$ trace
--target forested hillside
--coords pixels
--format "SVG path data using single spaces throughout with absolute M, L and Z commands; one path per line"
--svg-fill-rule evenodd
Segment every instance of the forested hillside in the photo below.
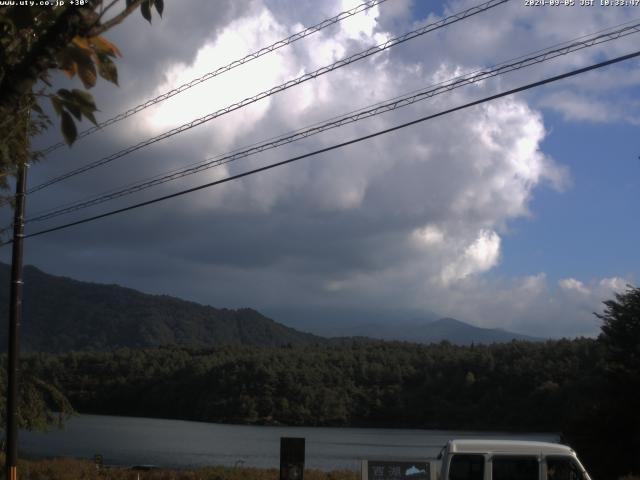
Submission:
M 327 338 L 302 332 L 279 323 L 250 308 L 236 310 L 215 308 L 164 295 L 152 295 L 116 285 L 99 284 L 50 275 L 27 265 L 24 269 L 25 284 L 22 347 L 24 351 L 60 352 L 69 351 L 111 351 L 122 347 L 139 348 L 169 345 L 203 347 L 221 345 L 256 345 L 263 346 L 329 344 L 339 345 L 346 341 L 371 342 L 367 337 L 426 343 L 448 340 L 456 344 L 486 343 L 536 339 L 501 330 L 476 327 L 450 318 L 421 322 L 403 322 L 401 318 L 391 319 L 382 325 L 354 327 L 348 338 Z M 10 269 L 6 264 L 0 263 L 0 315 L 7 317 Z M 6 350 L 6 330 L 0 329 L 0 351 Z
M 30 265 L 24 268 L 25 283 L 23 328 L 21 338 L 23 350 L 53 352 L 76 350 L 111 350 L 124 347 L 147 347 L 163 345 L 179 345 L 206 346 L 235 344 L 273 346 L 291 344 L 310 344 L 326 342 L 326 339 L 292 329 L 276 322 L 251 309 L 218 309 L 164 295 L 151 295 L 115 285 L 97 284 L 49 275 Z M 0 317 L 8 318 L 9 266 L 0 262 Z M 7 329 L 0 329 L 0 350 L 6 350 Z
M 360 343 L 338 346 L 304 346 L 270 347 L 230 346 L 202 349 L 178 347 L 58 354 L 33 354 L 25 359 L 24 370 L 36 377 L 45 378 L 65 394 L 79 412 L 256 424 L 401 427 L 449 429 L 553 431 L 562 432 L 563 440 L 576 448 L 597 478 L 613 478 L 635 470 L 638 436 L 638 411 L 629 400 L 637 390 L 637 371 L 634 366 L 620 371 L 607 343 L 597 338 L 540 342 L 515 342 L 485 346 L 457 346 L 447 343 L 424 345 L 396 342 Z
M 278 348 L 226 347 L 211 349 L 164 348 L 141 350 L 126 349 L 113 353 L 72 353 L 54 356 L 41 354 L 29 357 L 29 370 L 37 376 L 48 379 L 66 393 L 71 402 L 80 412 L 175 418 L 218 422 L 301 425 L 375 426 L 559 431 L 590 404 L 591 398 L 584 395 L 594 384 L 599 358 L 596 345 L 592 339 L 539 343 L 516 342 L 491 346 L 459 347 L 446 343 L 428 346 L 404 343 L 358 344 L 340 347 L 286 347 Z

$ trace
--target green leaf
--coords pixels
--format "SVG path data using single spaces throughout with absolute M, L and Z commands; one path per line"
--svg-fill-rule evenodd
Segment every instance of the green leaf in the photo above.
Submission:
M 90 88 L 95 85 L 97 77 L 95 66 L 91 57 L 93 52 L 89 49 L 81 48 L 74 44 L 66 49 L 66 52 L 76 64 L 77 72 L 85 88 Z
M 63 111 L 61 98 L 57 96 L 53 96 L 51 97 L 50 98 L 51 102 L 54 109 L 58 115 L 61 115 Z
M 71 53 L 72 47 L 67 47 L 60 51 L 57 57 L 58 68 L 64 71 L 68 78 L 72 78 L 76 71 L 75 62 Z
M 44 112 L 38 103 L 34 102 L 31 106 L 32 110 L 41 115 L 45 115 Z
M 69 111 L 77 120 L 81 120 L 82 114 L 81 108 L 76 104 L 77 103 L 67 101 L 63 101 L 63 105 L 65 109 Z
M 73 95 L 70 90 L 64 89 L 60 89 L 57 91 L 57 95 L 62 99 L 68 101 L 73 101 Z
M 141 4 L 141 13 L 144 18 L 150 23 L 152 22 L 151 17 L 151 7 L 150 0 L 144 0 Z
M 100 59 L 104 56 L 117 57 L 121 57 L 122 55 L 120 51 L 116 45 L 108 40 L 102 36 L 95 36 L 90 38 L 90 43 L 93 47 L 94 51 Z
M 91 94 L 85 91 L 77 89 L 73 89 L 71 93 L 72 93 L 74 99 L 79 106 L 89 108 L 93 111 L 97 110 L 97 108 L 93 98 Z
M 67 111 L 63 111 L 61 116 L 62 120 L 61 123 L 61 127 L 62 133 L 66 143 L 69 145 L 73 144 L 77 137 L 77 129 L 74 121 Z
M 56 111 L 65 109 L 74 116 L 77 120 L 81 120 L 83 116 L 90 120 L 92 123 L 97 124 L 96 120 L 93 114 L 97 109 L 92 95 L 85 91 L 77 89 L 70 91 L 66 89 L 60 89 L 57 96 L 52 98 L 52 102 L 55 102 L 54 107 Z M 55 104 L 59 105 L 56 108 Z
M 83 115 L 96 126 L 98 125 L 97 121 L 92 111 L 84 111 L 83 109 Z
M 78 74 L 85 88 L 90 88 L 94 86 L 97 79 L 97 75 L 95 67 L 92 61 L 91 63 L 78 64 Z
M 101 59 L 98 71 L 101 77 L 110 82 L 118 86 L 118 72 L 115 63 L 111 61 L 107 56 Z
M 164 7 L 164 0 L 155 0 L 154 4 L 157 12 L 161 18 L 163 13 Z
M 61 110 L 66 109 L 72 114 L 79 120 L 81 119 L 81 111 L 76 99 L 70 91 L 66 89 L 61 89 L 57 92 L 60 99 L 60 104 Z

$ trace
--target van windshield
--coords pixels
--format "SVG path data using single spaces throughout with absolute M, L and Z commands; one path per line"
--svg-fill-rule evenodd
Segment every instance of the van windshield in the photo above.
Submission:
M 553 457 L 547 457 L 546 461 L 547 465 L 547 480 L 583 480 L 584 478 L 581 470 L 573 458 L 564 456 L 557 456 Z

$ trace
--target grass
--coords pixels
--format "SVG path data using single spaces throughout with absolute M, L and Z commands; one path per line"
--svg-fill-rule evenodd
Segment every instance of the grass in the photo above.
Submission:
M 208 467 L 191 470 L 180 470 L 160 469 L 148 471 L 135 471 L 127 469 L 109 468 L 97 470 L 93 461 L 68 458 L 57 458 L 53 459 L 29 460 L 20 460 L 18 466 L 18 480 L 25 480 L 279 480 L 279 469 L 264 469 L 237 467 Z M 360 476 L 359 472 L 344 470 L 328 472 L 317 470 L 305 470 L 304 476 L 305 480 L 358 480 Z

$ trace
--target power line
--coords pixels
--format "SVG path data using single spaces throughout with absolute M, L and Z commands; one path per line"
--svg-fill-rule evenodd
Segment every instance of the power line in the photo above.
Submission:
M 147 146 L 205 123 L 223 115 L 239 109 L 265 98 L 355 62 L 381 52 L 412 39 L 470 17 L 505 3 L 511 0 L 489 0 L 489 1 L 445 18 L 441 20 L 404 34 L 372 47 L 327 66 L 322 67 L 312 72 L 308 73 L 265 91 L 219 110 L 211 113 L 132 146 L 44 182 L 32 188 L 26 193 L 30 194 L 54 184 L 108 163 Z
M 581 37 L 586 40 L 574 42 L 559 48 L 542 50 L 543 53 L 529 57 L 518 57 L 517 61 L 510 63 L 502 62 L 499 66 L 456 77 L 448 81 L 441 82 L 432 87 L 398 97 L 330 120 L 271 140 L 256 144 L 242 150 L 208 159 L 203 162 L 155 176 L 151 179 L 131 184 L 79 202 L 73 202 L 47 210 L 28 219 L 26 223 L 45 220 L 93 206 L 127 195 L 225 164 L 321 133 L 327 130 L 339 127 L 416 103 L 450 91 L 500 75 L 545 62 L 557 57 L 640 32 L 640 22 L 604 34 Z
M 131 182 L 123 186 L 115 187 L 101 193 L 88 196 L 81 200 L 70 201 L 58 206 L 39 211 L 34 216 L 40 216 L 64 208 L 95 200 L 101 197 L 122 192 L 131 188 L 145 187 L 147 183 L 183 172 L 187 175 L 191 174 L 190 170 L 194 167 L 213 168 L 212 162 L 221 160 L 225 157 L 267 143 L 282 139 L 286 136 L 295 135 L 306 129 L 317 127 L 325 123 L 341 119 L 347 116 L 358 114 L 369 108 L 382 106 L 386 103 L 407 98 L 410 96 L 425 93 L 426 89 L 418 89 L 396 97 L 325 120 L 287 134 L 260 141 L 248 146 L 240 147 L 226 153 L 165 172 L 157 174 L 135 182 Z M 536 50 L 496 64 L 488 69 L 496 69 L 524 59 L 532 59 L 532 57 L 542 53 L 551 54 L 554 49 L 560 51 L 562 47 L 571 48 L 579 42 L 593 42 L 595 43 L 583 46 L 586 47 L 612 40 L 637 32 L 638 18 L 566 41 L 554 44 L 545 48 Z M 478 69 L 455 77 L 451 79 L 432 84 L 430 88 L 436 87 L 455 80 L 486 72 L 484 69 Z M 600 41 L 596 41 L 608 35 L 610 38 Z M 35 221 L 37 218 L 32 218 L 28 221 Z M 1 206 L 7 202 L 0 202 Z M 637 29 L 630 32 L 629 29 Z
M 364 136 L 301 155 L 212 182 L 146 201 L 76 221 L 28 234 L 25 238 L 37 236 L 71 227 L 139 208 L 208 188 L 245 177 L 281 166 L 357 143 L 398 130 L 461 110 L 534 88 L 600 68 L 640 56 L 640 50 L 633 53 L 617 57 L 613 59 L 551 77 L 516 88 L 455 107 Z M 8 241 L 0 245 L 5 245 L 12 242 Z
M 77 137 L 79 139 L 92 134 L 104 128 L 127 118 L 141 111 L 187 90 L 197 85 L 276 50 L 286 46 L 348 18 L 383 3 L 388 0 L 369 0 L 349 10 L 344 11 L 315 25 L 300 31 L 288 37 L 247 55 L 224 66 L 218 68 L 158 96 L 131 108 L 113 117 L 87 129 L 79 133 Z M 40 153 L 46 155 L 66 145 L 66 142 L 59 142 L 43 149 Z

